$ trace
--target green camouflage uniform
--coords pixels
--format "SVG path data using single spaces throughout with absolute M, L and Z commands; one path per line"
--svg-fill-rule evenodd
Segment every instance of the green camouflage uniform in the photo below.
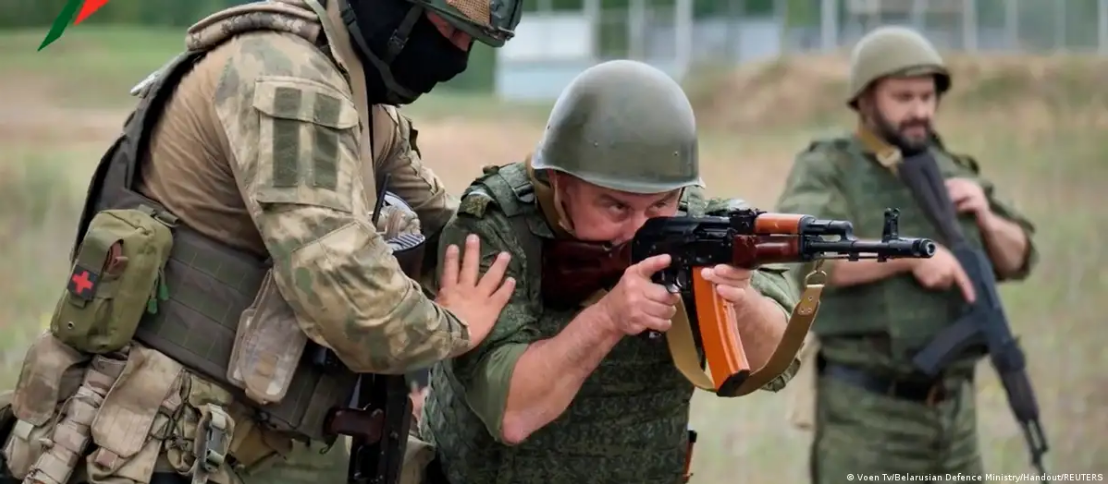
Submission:
M 977 442 L 973 377 L 976 358 L 957 361 L 943 372 L 942 382 L 950 397 L 934 403 L 913 401 L 875 393 L 831 377 L 821 375 L 817 384 L 816 428 L 811 460 L 813 483 L 843 483 L 849 473 L 878 475 L 883 474 L 942 475 L 946 473 L 980 474 L 983 470 Z M 956 320 L 965 305 L 958 289 L 931 292 L 920 287 L 911 273 L 905 273 L 874 283 L 844 288 L 826 287 L 813 330 L 821 340 L 821 364 L 846 366 L 895 379 L 913 374 L 911 356 L 948 324 Z M 797 157 L 777 206 L 777 211 L 813 214 L 819 217 L 853 221 L 858 238 L 881 238 L 884 208 L 900 208 L 900 233 L 937 239 L 939 234 L 912 197 L 909 191 L 856 135 L 817 142 Z M 1030 236 L 1034 227 L 995 194 L 993 185 L 980 175 L 974 160 L 949 153 L 937 139 L 931 149 L 945 178 L 969 178 L 983 186 L 993 212 L 1022 226 Z M 961 216 L 960 224 L 970 243 L 981 247 L 982 238 L 972 215 Z M 1035 259 L 1033 250 L 1028 262 L 1015 279 L 1026 277 Z
M 912 366 L 912 356 L 961 315 L 966 304 L 958 287 L 935 292 L 922 288 L 908 271 L 869 284 L 825 288 L 821 309 L 811 331 L 821 340 L 815 363 L 817 368 L 815 430 L 810 461 L 812 483 L 847 483 L 849 473 L 899 483 L 907 478 L 943 480 L 945 474 L 981 474 L 983 469 L 977 441 L 973 377 L 977 357 L 964 357 L 953 362 L 934 379 L 926 379 Z M 902 153 L 862 126 L 854 135 L 815 142 L 796 158 L 776 210 L 853 221 L 858 238 L 881 238 L 884 208 L 900 209 L 900 233 L 943 241 L 937 230 L 895 173 Z M 857 111 L 859 98 L 877 81 L 887 77 L 933 76 L 937 98 L 950 90 L 951 76 L 937 50 L 922 35 L 905 27 L 881 27 L 865 35 L 852 50 L 847 105 Z M 1028 238 L 1028 256 L 1022 268 L 1009 279 L 1024 279 L 1036 261 L 1031 223 L 996 195 L 993 184 L 980 175 L 977 163 L 970 157 L 951 154 L 934 135 L 927 147 L 943 177 L 971 179 L 981 186 L 993 213 L 1020 225 Z M 969 244 L 984 249 L 982 236 L 973 215 L 964 214 L 958 220 Z M 812 265 L 798 265 L 796 276 L 801 278 Z
M 512 255 L 507 275 L 518 280 L 513 297 L 502 313 L 491 335 L 475 350 L 434 367 L 420 432 L 435 443 L 443 470 L 451 483 L 575 484 L 608 482 L 673 484 L 681 480 L 684 464 L 690 403 L 694 388 L 675 368 L 664 340 L 625 337 L 586 381 L 565 413 L 519 445 L 509 446 L 502 440 L 501 426 L 513 368 L 529 344 L 555 335 L 575 317 L 577 311 L 558 311 L 542 306 L 539 283 L 540 260 L 526 255 L 528 245 L 555 235 L 535 201 L 523 162 L 491 170 L 471 186 L 462 199 L 458 217 L 444 228 L 439 250 L 450 244 L 461 244 L 470 233 L 480 236 L 484 271 L 502 250 Z M 783 270 L 763 269 L 756 272 L 751 284 L 763 294 L 777 301 L 785 313 L 797 302 Z M 683 209 L 694 213 L 744 205 L 738 200 L 711 200 L 706 205 L 691 187 L 683 198 Z M 796 364 L 763 388 L 773 392 L 783 387 L 796 369 Z

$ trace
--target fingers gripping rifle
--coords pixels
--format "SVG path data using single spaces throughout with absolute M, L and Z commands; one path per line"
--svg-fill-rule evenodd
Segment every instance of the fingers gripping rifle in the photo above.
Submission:
M 1034 391 L 1025 368 L 1025 355 L 1011 332 L 995 283 L 993 266 L 985 253 L 969 244 L 956 221 L 955 209 L 949 197 L 935 159 L 928 153 L 904 159 L 899 166 L 899 174 L 924 211 L 934 224 L 973 284 L 977 299 L 968 306 L 963 315 L 914 356 L 914 365 L 925 374 L 935 376 L 955 358 L 976 352 L 987 351 L 1005 389 L 1010 407 L 1023 433 L 1031 454 L 1032 465 L 1041 476 L 1046 475 L 1042 460 L 1049 448 L 1039 418 L 1039 410 Z

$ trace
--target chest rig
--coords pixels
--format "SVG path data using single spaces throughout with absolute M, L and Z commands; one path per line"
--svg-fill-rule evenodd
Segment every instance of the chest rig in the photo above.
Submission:
M 957 290 L 931 291 L 922 289 L 909 272 L 876 282 L 848 287 L 834 287 L 826 291 L 823 305 L 824 311 L 814 326 L 814 331 L 822 337 L 851 336 L 863 334 L 883 333 L 889 336 L 889 353 L 896 358 L 906 357 L 926 345 L 950 323 L 956 320 L 964 309 L 965 303 Z M 941 235 L 895 172 L 895 163 L 900 160 L 900 153 L 886 150 L 876 153 L 856 139 L 846 137 L 816 143 L 811 149 L 833 153 L 829 162 L 840 163 L 843 168 L 840 182 L 857 235 L 862 238 L 880 236 L 883 222 L 878 207 L 897 207 L 901 213 L 901 233 L 942 241 Z M 950 153 L 938 142 L 931 149 L 943 178 L 964 177 L 972 178 L 977 175 L 975 167 Z M 980 247 L 983 239 L 972 216 L 960 216 L 958 222 L 971 244 Z
M 270 428 L 299 438 L 322 439 L 325 420 L 330 409 L 347 403 L 358 377 L 343 367 L 316 365 L 313 360 L 314 351 L 304 351 L 284 399 L 272 404 L 260 406 L 247 398 L 228 381 L 227 372 L 241 313 L 252 304 L 271 265 L 270 261 L 230 247 L 203 235 L 183 224 L 159 203 L 144 196 L 135 187 L 141 176 L 141 160 L 148 148 L 150 134 L 158 122 L 168 101 L 182 78 L 206 55 L 204 51 L 190 51 L 180 55 L 163 68 L 159 76 L 149 81 L 135 111 L 128 117 L 121 135 L 102 157 L 90 182 L 74 246 L 79 247 L 94 215 L 102 210 L 152 207 L 159 218 L 172 227 L 174 244 L 163 275 L 169 294 L 156 314 L 144 314 L 134 339 L 170 357 L 184 366 L 236 395 L 240 401 L 255 409 L 257 421 Z

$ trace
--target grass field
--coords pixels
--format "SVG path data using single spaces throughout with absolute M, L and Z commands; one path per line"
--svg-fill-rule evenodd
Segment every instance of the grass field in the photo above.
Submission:
M 1002 288 L 1007 310 L 1025 348 L 1050 439 L 1049 470 L 1056 473 L 1107 472 L 1107 451 L 1106 248 L 1107 111 L 1105 58 L 1054 57 L 954 58 L 955 90 L 945 102 L 938 128 L 951 148 L 976 155 L 986 175 L 1035 222 L 1042 264 L 1027 282 Z M 0 264 L 10 268 L 0 284 L 0 387 L 12 385 L 26 346 L 61 291 L 76 218 L 90 171 L 124 121 L 130 102 L 126 90 L 168 59 L 183 43 L 179 34 L 81 27 L 44 52 L 34 53 L 42 32 L 0 35 L 0 94 L 0 227 Z M 851 120 L 841 103 L 846 67 L 841 57 L 790 59 L 703 78 L 689 87 L 702 129 L 702 168 L 711 193 L 739 196 L 766 207 L 773 203 L 794 155 L 813 138 L 850 130 Z M 789 427 L 785 418 L 791 392 L 730 400 L 697 396 L 692 424 L 701 434 L 695 459 L 695 483 L 805 483 L 809 435 Z M 440 93 L 405 109 L 415 120 L 426 160 L 455 192 L 461 190 L 485 164 L 518 161 L 534 146 L 542 129 L 542 108 L 512 106 L 484 99 Z M 981 441 L 989 471 L 1015 473 L 1029 471 L 1023 442 L 991 368 L 982 364 L 979 389 Z

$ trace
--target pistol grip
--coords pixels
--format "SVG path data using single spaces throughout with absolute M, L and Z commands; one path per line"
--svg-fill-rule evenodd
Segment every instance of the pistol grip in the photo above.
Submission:
M 654 283 L 664 286 L 671 293 L 679 294 L 681 289 L 681 281 L 680 274 L 676 271 L 668 268 L 653 274 L 651 278 Z M 661 338 L 662 334 L 656 331 L 645 331 L 639 335 L 651 340 L 657 340 Z

